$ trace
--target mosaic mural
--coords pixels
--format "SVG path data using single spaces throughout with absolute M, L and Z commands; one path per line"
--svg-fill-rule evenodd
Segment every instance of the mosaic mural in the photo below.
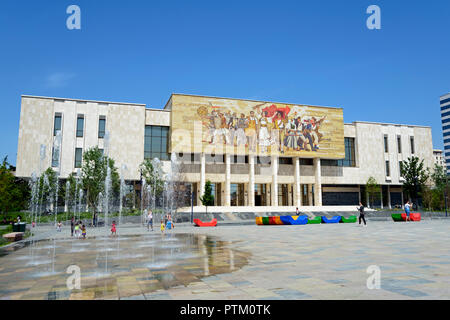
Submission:
M 343 110 L 339 108 L 332 108 L 231 99 L 178 95 L 173 95 L 170 102 L 172 110 L 171 121 L 172 135 L 170 152 L 196 153 L 201 152 L 244 154 L 248 154 L 288 156 L 315 157 L 336 159 L 345 158 L 344 140 Z

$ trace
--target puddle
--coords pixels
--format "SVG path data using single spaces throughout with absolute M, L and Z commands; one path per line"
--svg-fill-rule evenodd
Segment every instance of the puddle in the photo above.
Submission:
M 230 248 L 231 243 L 221 241 L 214 237 L 195 234 L 168 234 L 164 236 L 158 235 L 122 236 L 113 239 L 105 237 L 91 238 L 87 241 L 80 239 L 64 239 L 56 241 L 55 247 L 53 240 L 26 242 L 0 250 L 0 283 L 14 282 L 17 292 L 13 289 L 3 290 L 0 285 L 0 299 L 22 292 L 26 293 L 28 288 L 35 287 L 37 281 L 44 283 L 46 278 L 55 283 L 55 287 L 47 288 L 42 293 L 42 299 L 56 300 L 69 298 L 71 293 L 61 290 L 56 284 L 65 283 L 72 273 L 67 273 L 67 268 L 74 265 L 80 267 L 81 281 L 81 289 L 76 291 L 77 295 L 86 291 L 86 297 L 92 297 L 92 292 L 95 291 L 95 298 L 119 298 L 119 289 L 127 291 L 128 285 L 132 292 L 139 288 L 141 294 L 150 293 L 158 290 L 187 284 L 196 281 L 201 277 L 236 271 L 248 264 L 250 254 Z

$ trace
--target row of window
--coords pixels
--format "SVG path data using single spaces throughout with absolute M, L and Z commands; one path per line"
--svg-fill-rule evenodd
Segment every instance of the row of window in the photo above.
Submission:
M 401 136 L 399 135 L 397 135 L 397 150 L 400 155 L 402 153 L 402 149 Z M 415 154 L 415 148 L 414 137 L 412 136 L 410 136 L 410 148 L 411 154 Z M 388 135 L 384 135 L 384 147 L 385 153 L 388 153 L 389 151 Z
M 386 177 L 390 177 L 390 161 L 386 160 L 385 163 Z M 403 162 L 401 161 L 399 161 L 399 176 L 402 177 L 401 171 L 402 171 Z
M 446 103 L 450 102 L 450 98 L 443 100 L 440 101 L 441 106 L 442 105 Z M 450 106 L 450 105 L 448 106 L 449 108 Z
M 78 115 L 77 118 L 76 133 L 76 137 L 83 137 L 84 135 L 84 115 Z M 99 119 L 98 134 L 98 138 L 104 138 L 106 130 L 106 117 L 104 116 L 100 116 Z M 62 131 L 62 114 L 55 114 L 54 121 L 54 136 L 56 136 L 58 131 Z
M 82 166 L 82 159 L 83 153 L 82 148 L 75 148 L 75 159 L 74 168 L 81 168 Z M 56 154 L 54 149 L 53 148 L 52 161 L 52 167 L 55 168 L 59 166 L 59 154 Z M 103 149 L 99 149 L 102 155 L 103 155 L 104 150 Z

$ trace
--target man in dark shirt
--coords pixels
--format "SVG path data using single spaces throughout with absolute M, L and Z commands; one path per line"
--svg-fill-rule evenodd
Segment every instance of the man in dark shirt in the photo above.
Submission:
M 74 222 L 74 217 L 72 217 L 71 222 L 71 236 L 73 236 L 74 230 L 75 220 Z
M 360 213 L 359 220 L 359 225 L 361 225 L 361 218 L 364 222 L 364 226 L 368 225 L 366 223 L 366 221 L 364 215 L 364 207 L 360 201 L 358 209 Z

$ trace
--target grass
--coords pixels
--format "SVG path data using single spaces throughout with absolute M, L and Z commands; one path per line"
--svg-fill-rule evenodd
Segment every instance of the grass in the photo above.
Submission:
M 1 226 L 0 229 L 0 247 L 6 245 L 10 243 L 9 241 L 8 241 L 4 238 L 3 237 L 4 234 L 11 233 L 12 231 L 12 225 L 7 225 L 5 226 Z

